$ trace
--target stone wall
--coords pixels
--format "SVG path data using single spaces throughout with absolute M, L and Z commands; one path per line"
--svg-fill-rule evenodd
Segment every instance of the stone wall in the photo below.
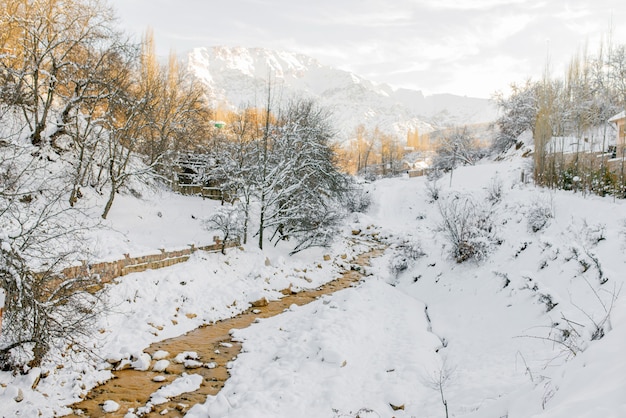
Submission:
M 82 265 L 69 267 L 62 271 L 62 275 L 66 278 L 71 279 L 79 277 L 92 276 L 97 275 L 102 284 L 107 283 L 118 277 L 131 273 L 144 271 L 150 269 L 157 269 L 171 266 L 188 260 L 193 253 L 199 250 L 211 252 L 221 251 L 222 247 L 222 243 L 218 238 L 214 238 L 216 244 L 198 247 L 191 245 L 185 249 L 173 251 L 166 251 L 163 249 L 157 254 L 133 257 L 128 254 L 124 254 L 124 258 L 116 261 L 107 262 L 91 263 L 83 262 Z M 226 248 L 239 246 L 238 240 L 234 240 L 226 243 Z

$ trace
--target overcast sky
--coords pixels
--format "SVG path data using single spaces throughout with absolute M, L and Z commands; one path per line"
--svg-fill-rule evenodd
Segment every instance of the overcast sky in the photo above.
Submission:
M 599 48 L 600 40 L 612 33 L 613 44 L 626 44 L 626 0 L 282 0 L 111 0 L 123 28 L 139 37 L 149 26 L 154 30 L 157 50 L 165 56 L 172 48 L 179 54 L 198 46 L 230 46 L 259 47 L 303 53 L 317 59 L 320 63 L 350 71 L 369 79 L 399 87 L 419 89 L 426 94 L 447 93 L 488 98 L 496 91 L 505 91 L 511 82 L 522 82 L 529 77 L 537 78 L 544 69 L 549 55 L 554 74 L 561 77 L 565 63 L 587 43 L 589 52 L 595 53 Z

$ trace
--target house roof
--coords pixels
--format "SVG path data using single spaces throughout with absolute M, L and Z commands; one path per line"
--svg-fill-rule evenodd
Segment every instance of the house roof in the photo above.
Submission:
M 626 118 L 626 111 L 622 111 L 608 120 L 610 122 L 616 122 L 619 120 Z

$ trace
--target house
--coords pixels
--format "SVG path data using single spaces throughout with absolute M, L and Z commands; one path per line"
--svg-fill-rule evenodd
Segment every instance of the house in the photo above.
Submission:
M 615 123 L 617 132 L 616 145 L 617 156 L 623 156 L 626 145 L 626 111 L 623 111 L 609 119 L 609 122 Z
M 414 151 L 404 156 L 402 160 L 402 169 L 406 171 L 409 175 L 409 177 L 415 177 L 425 175 L 431 166 L 434 153 L 427 151 Z

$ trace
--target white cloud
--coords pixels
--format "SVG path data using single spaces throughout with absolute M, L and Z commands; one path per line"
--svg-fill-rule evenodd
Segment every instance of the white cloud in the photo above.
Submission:
M 141 32 L 149 25 L 154 28 L 157 47 L 165 55 L 172 47 L 181 52 L 197 46 L 224 45 L 284 49 L 309 55 L 328 65 L 350 70 L 379 82 L 384 82 L 397 86 L 416 87 L 428 92 L 464 93 L 471 84 L 472 93 L 486 98 L 501 86 L 503 79 L 518 80 L 520 71 L 527 77 L 541 74 L 548 52 L 554 62 L 566 62 L 585 42 L 589 42 L 592 52 L 599 40 L 609 30 L 609 21 L 620 22 L 626 20 L 626 4 L 621 0 L 600 0 L 590 4 L 587 0 L 573 0 L 566 3 L 540 0 L 399 0 L 392 2 L 377 0 L 321 0 L 314 2 L 287 0 L 236 0 L 224 2 L 207 2 L 199 0 L 113 0 L 113 4 L 118 7 L 124 26 L 135 32 Z M 618 25 L 613 34 L 613 43 L 626 43 L 626 29 Z

